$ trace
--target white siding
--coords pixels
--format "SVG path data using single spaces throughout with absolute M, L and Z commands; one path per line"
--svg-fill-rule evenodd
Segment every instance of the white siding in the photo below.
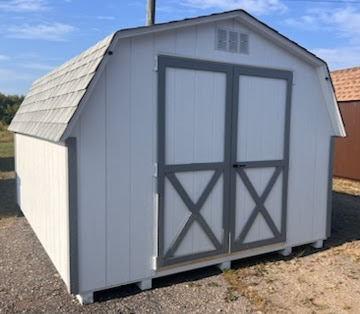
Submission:
M 61 145 L 18 134 L 15 135 L 16 172 L 18 188 L 18 198 L 21 209 L 53 263 L 67 285 L 69 286 L 69 228 L 68 205 L 68 175 L 67 148 Z
M 100 289 L 153 276 L 152 259 L 156 251 L 155 209 L 154 202 L 156 188 L 152 167 L 156 161 L 156 147 L 157 77 L 155 60 L 158 53 L 237 64 L 289 70 L 294 72 L 291 126 L 289 183 L 287 229 L 287 243 L 283 246 L 292 246 L 311 242 L 325 237 L 328 156 L 331 131 L 331 124 L 322 94 L 316 69 L 265 39 L 260 35 L 240 25 L 234 21 L 230 20 L 218 24 L 224 27 L 249 34 L 249 55 L 215 51 L 215 24 L 213 23 L 127 39 L 120 40 L 102 76 L 73 133 L 79 140 L 79 166 L 80 276 L 80 287 L 82 291 Z M 264 124 L 267 116 L 259 116 L 258 125 Z

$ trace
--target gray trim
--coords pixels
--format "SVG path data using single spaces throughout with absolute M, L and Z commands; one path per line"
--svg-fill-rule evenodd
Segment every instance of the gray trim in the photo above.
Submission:
M 250 168 L 266 167 L 285 166 L 285 161 L 283 160 L 265 160 L 261 161 L 253 161 L 235 162 L 233 163 L 233 167 L 237 168 L 245 168 L 243 167 Z
M 326 222 L 327 220 L 326 227 L 326 236 L 327 238 L 331 236 L 332 213 L 332 191 L 333 173 L 334 155 L 335 141 L 335 137 L 331 137 L 330 139 L 329 150 L 329 159 L 328 172 L 327 203 L 327 217 Z
M 240 168 L 237 168 L 237 172 L 240 176 L 242 180 L 254 201 L 256 205 L 252 212 L 241 233 L 235 242 L 235 246 L 243 243 L 251 227 L 259 213 L 261 213 L 271 230 L 275 237 L 275 238 L 279 238 L 280 234 L 276 226 L 267 210 L 264 205 L 266 200 L 282 170 L 280 167 L 276 167 L 274 172 L 270 179 L 261 196 L 259 196 L 250 180 L 244 170 Z
M 158 253 L 157 266 L 160 267 L 173 264 L 216 255 L 228 252 L 228 240 L 229 228 L 228 226 L 229 200 L 226 194 L 229 190 L 229 183 L 230 167 L 224 165 L 230 165 L 230 139 L 231 126 L 229 122 L 231 118 L 231 96 L 233 67 L 229 65 L 225 65 L 221 63 L 211 62 L 167 56 L 158 56 L 158 63 L 158 163 L 159 167 L 158 190 L 159 196 L 158 231 Z M 220 72 L 226 75 L 225 125 L 224 156 L 224 162 L 167 165 L 165 161 L 165 111 L 166 69 L 167 67 L 215 72 Z M 169 251 L 165 252 L 164 241 L 165 234 L 164 231 L 164 216 L 165 178 L 167 177 L 190 211 L 191 215 L 174 241 L 171 245 Z M 223 201 L 223 220 L 222 224 L 224 231 L 221 243 L 216 238 L 204 219 L 200 214 L 200 210 L 205 201 L 221 174 L 224 174 Z M 187 231 L 196 219 L 214 245 L 215 249 L 207 252 L 197 253 L 179 257 L 172 257 L 184 237 Z M 192 202 L 176 177 L 175 172 L 198 171 L 204 170 L 215 170 L 215 172 L 196 205 Z
M 225 64 L 216 62 L 188 59 L 170 56 L 159 56 L 158 61 L 158 161 L 159 168 L 158 189 L 159 196 L 158 231 L 158 253 L 157 266 L 160 267 L 230 252 L 282 242 L 286 241 L 286 215 L 289 155 L 290 121 L 292 82 L 292 73 L 288 71 Z M 165 79 L 167 67 L 218 72 L 226 73 L 226 97 L 224 162 L 165 165 L 165 97 L 166 83 Z M 255 76 L 269 78 L 282 79 L 287 81 L 285 122 L 284 129 L 284 158 L 280 160 L 248 161 L 237 161 L 237 124 L 239 89 L 239 75 Z M 175 172 L 199 171 L 204 170 L 215 170 L 214 176 L 224 173 L 223 205 L 223 227 L 224 233 L 223 242 L 220 247 L 212 237 L 213 233 L 199 214 L 201 206 L 192 202 L 176 177 Z M 165 180 L 166 176 L 191 212 L 190 216 L 177 237 L 172 243 L 168 252 L 164 252 L 164 204 Z M 198 219 L 196 213 L 200 218 L 204 230 L 215 246 L 215 250 L 175 257 L 173 255 L 193 222 Z M 250 225 L 243 231 L 238 240 L 235 241 L 236 189 L 236 175 L 241 175 L 242 180 L 254 199 L 256 205 L 250 218 L 246 224 Z M 283 181 L 282 190 L 282 207 L 281 230 L 278 230 L 264 205 L 266 199 L 280 174 L 282 174 Z M 257 194 L 245 172 L 243 168 L 257 168 L 274 167 L 275 171 L 261 197 Z M 243 243 L 247 233 L 259 212 L 263 215 L 265 220 L 274 234 L 274 238 L 248 243 Z M 210 194 L 212 187 L 209 183 L 201 198 L 205 199 Z
M 217 250 L 221 248 L 221 246 L 216 237 L 213 233 L 203 217 L 200 212 L 206 200 L 210 194 L 216 183 L 223 172 L 222 170 L 217 170 L 213 175 L 200 197 L 196 204 L 192 201 L 174 173 L 168 173 L 167 177 L 191 213 L 178 235 L 170 246 L 164 257 L 165 258 L 172 257 L 181 243 L 185 236 L 187 232 L 190 228 L 193 222 L 197 221 L 204 231 Z
M 288 71 L 237 66 L 234 68 L 233 91 L 232 136 L 232 164 L 231 185 L 232 189 L 231 194 L 231 246 L 232 252 L 286 241 L 287 198 L 289 157 L 290 124 L 291 104 L 292 83 L 293 73 Z M 286 93 L 286 104 L 284 134 L 284 148 L 282 160 L 271 160 L 243 162 L 237 160 L 237 138 L 239 95 L 239 78 L 241 75 L 280 79 L 285 80 L 287 84 Z M 239 236 L 235 235 L 236 207 L 236 176 L 239 175 L 256 203 L 256 206 L 253 211 Z M 283 180 L 282 185 L 281 226 L 281 231 L 277 230 L 276 226 L 265 208 L 264 203 L 267 196 L 265 192 L 269 193 L 281 172 Z M 277 167 L 263 194 L 260 198 L 258 196 L 246 174 L 242 169 L 242 168 L 253 168 Z M 243 243 L 248 233 L 260 210 L 261 207 L 264 218 L 274 234 L 274 238 L 248 243 Z
M 222 162 L 218 162 L 216 163 L 198 163 L 184 164 L 168 165 L 164 165 L 164 173 L 181 172 L 194 171 L 213 170 L 224 169 L 224 163 Z
M 71 294 L 79 294 L 79 275 L 78 252 L 78 201 L 77 178 L 77 141 L 75 137 L 69 137 L 65 143 L 68 149 L 68 183 L 69 211 L 69 230 L 70 262 L 69 260 L 70 268 L 70 285 L 69 289 Z

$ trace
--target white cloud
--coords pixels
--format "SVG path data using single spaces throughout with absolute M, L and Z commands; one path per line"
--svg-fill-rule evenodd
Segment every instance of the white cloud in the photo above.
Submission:
M 185 0 L 182 4 L 189 7 L 199 9 L 203 9 L 205 10 L 210 9 L 223 10 L 223 11 L 239 9 L 243 9 L 252 13 L 257 14 L 279 13 L 283 13 L 287 10 L 287 6 L 283 4 L 280 0 Z
M 11 58 L 5 55 L 0 55 L 0 61 L 6 61 L 10 59 Z
M 0 10 L 8 11 L 13 12 L 36 12 L 49 10 L 50 8 L 48 4 L 47 0 L 2 0 L 0 3 Z
M 113 16 L 97 16 L 96 18 L 100 20 L 115 20 L 115 17 Z
M 360 42 L 359 38 L 360 32 L 360 10 L 353 7 L 348 6 L 343 8 L 333 9 L 316 8 L 314 9 L 308 10 L 306 14 L 298 18 L 292 18 L 285 20 L 286 24 L 295 27 L 311 31 L 315 30 L 330 31 L 334 32 L 340 36 L 350 38 L 351 40 Z
M 330 49 L 322 48 L 314 49 L 311 51 L 327 62 L 331 70 L 339 69 L 356 66 L 360 66 L 360 47 L 356 46 L 349 46 L 345 47 Z
M 55 41 L 65 41 L 67 35 L 73 32 L 76 28 L 72 26 L 67 24 L 57 23 L 51 23 L 53 24 L 47 23 L 49 24 L 43 24 L 33 25 L 25 24 L 21 26 L 14 26 L 9 28 L 8 31 L 9 32 L 8 37 L 12 38 L 29 39 L 33 39 Z
M 356 66 L 360 65 L 360 10 L 350 6 L 335 9 L 319 8 L 314 8 L 307 11 L 306 14 L 297 18 L 293 18 L 285 20 L 286 24 L 297 28 L 309 31 L 326 32 L 331 32 L 333 39 L 331 43 L 334 47 L 320 47 L 312 50 L 316 55 L 328 62 L 330 69 L 337 69 Z M 337 44 L 341 38 L 343 45 Z

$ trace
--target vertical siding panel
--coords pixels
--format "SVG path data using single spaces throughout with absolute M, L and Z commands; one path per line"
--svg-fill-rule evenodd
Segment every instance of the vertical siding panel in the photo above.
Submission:
M 315 157 L 316 153 L 316 107 L 318 104 L 314 103 L 314 95 L 312 90 L 308 88 L 308 82 L 314 78 L 315 72 L 309 67 L 301 67 L 297 66 L 296 80 L 293 89 L 293 95 L 291 125 L 290 148 L 289 183 L 288 206 L 288 244 L 295 245 L 308 242 L 312 240 L 312 230 L 313 226 L 312 217 L 314 190 Z M 307 89 L 307 93 L 302 92 Z
M 67 285 L 69 286 L 69 253 L 68 230 L 68 206 L 67 177 L 63 175 L 67 170 L 67 148 L 61 145 L 23 135 L 16 134 L 16 169 L 21 209 L 53 263 Z
M 81 139 L 79 144 L 80 148 L 80 161 L 79 166 L 81 173 L 79 183 L 79 187 L 81 202 L 80 201 L 78 221 L 79 229 L 78 235 L 79 239 L 79 269 L 80 291 L 85 291 L 104 287 L 106 283 L 105 272 L 106 274 L 106 214 L 105 167 L 106 163 L 105 156 L 105 83 L 104 76 L 102 76 L 88 103 L 86 109 L 81 116 Z
M 107 219 L 107 241 L 108 245 L 107 258 L 107 285 L 113 285 L 120 282 L 125 282 L 130 280 L 130 271 L 131 267 L 130 254 L 130 243 L 131 239 L 130 228 L 131 206 L 131 168 L 132 164 L 131 153 L 131 106 L 131 97 L 130 93 L 131 89 L 131 69 L 130 40 L 126 39 L 119 42 L 110 61 L 107 66 L 107 84 L 106 88 L 107 98 L 107 185 L 108 212 Z
M 153 173 L 153 146 L 153 125 L 154 113 L 152 101 L 154 92 L 152 83 L 156 76 L 154 69 L 153 36 L 133 38 L 131 42 L 131 62 L 132 66 L 131 81 L 131 158 L 132 162 L 131 167 L 131 244 L 130 248 L 131 260 L 131 278 L 133 279 L 146 277 L 152 274 L 153 233 L 153 216 L 154 212 L 153 203 L 153 181 L 152 177 Z

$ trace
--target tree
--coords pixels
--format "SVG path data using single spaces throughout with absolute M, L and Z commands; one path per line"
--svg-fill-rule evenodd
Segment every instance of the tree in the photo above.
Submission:
M 12 120 L 21 104 L 24 99 L 24 95 L 18 96 L 20 95 L 5 95 L 1 93 L 0 94 L 0 121 L 5 124 L 10 124 L 11 120 Z

